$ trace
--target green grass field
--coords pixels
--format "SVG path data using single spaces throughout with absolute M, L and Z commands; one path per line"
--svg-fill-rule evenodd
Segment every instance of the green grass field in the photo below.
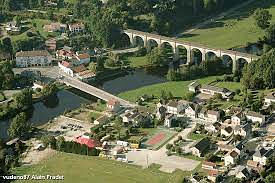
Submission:
M 127 59 L 129 62 L 129 66 L 133 68 L 143 67 L 143 66 L 147 65 L 147 63 L 146 56 L 142 56 L 144 57 L 128 57 L 128 59 Z
M 122 98 L 130 101 L 135 102 L 137 98 L 145 94 L 150 95 L 160 96 L 161 92 L 161 90 L 163 90 L 167 92 L 171 92 L 172 93 L 174 97 L 183 97 L 188 91 L 188 85 L 193 81 L 180 81 L 178 82 L 169 82 L 158 84 L 148 86 L 144 87 L 138 89 L 125 92 L 119 94 L 118 96 Z M 207 84 L 214 80 L 215 80 L 216 76 L 211 76 L 209 77 L 202 78 L 197 81 L 201 83 L 202 84 Z
M 275 6 L 274 1 L 266 1 L 265 2 L 257 0 L 248 6 L 237 11 L 233 14 L 226 16 L 221 20 L 214 22 L 211 24 L 197 30 L 196 30 L 188 35 L 186 35 L 180 39 L 188 41 L 196 42 L 210 46 L 216 48 L 223 48 L 228 49 L 228 48 L 244 46 L 248 42 L 257 42 L 258 38 L 264 36 L 264 31 L 260 29 L 256 26 L 252 15 L 255 9 L 258 8 L 263 7 L 267 4 L 268 9 L 273 16 L 272 21 L 275 22 Z
M 64 175 L 64 181 L 51 181 L 47 180 L 42 182 L 48 183 L 53 182 L 76 183 L 89 183 L 87 182 L 96 183 L 142 183 L 146 182 L 155 183 L 180 183 L 185 175 L 183 171 L 177 171 L 171 174 L 165 173 L 159 171 L 155 168 L 143 169 L 139 167 L 118 162 L 111 160 L 102 159 L 97 157 L 90 157 L 77 155 L 73 154 L 59 153 L 46 160 L 37 165 L 25 166 L 14 169 L 13 173 L 17 175 L 22 175 L 26 174 L 35 175 Z M 40 182 L 36 180 L 23 181 L 29 183 L 36 182 Z M 21 181 L 15 181 L 19 183 Z

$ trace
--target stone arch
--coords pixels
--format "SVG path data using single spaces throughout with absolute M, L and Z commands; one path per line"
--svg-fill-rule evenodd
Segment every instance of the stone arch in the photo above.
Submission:
M 133 40 L 135 46 L 139 46 L 144 47 L 145 45 L 145 41 L 143 37 L 138 35 L 134 35 Z
M 203 52 L 199 49 L 194 47 L 194 48 L 191 49 L 191 62 L 196 64 L 199 65 L 203 60 Z
M 162 48 L 165 54 L 169 59 L 169 60 L 173 60 L 174 56 L 174 49 L 173 45 L 172 45 L 168 42 L 162 42 L 161 44 L 161 48 Z
M 248 64 L 248 62 L 245 58 L 239 57 L 238 59 L 237 57 L 236 64 L 236 69 L 240 71 L 243 69 L 246 64 Z
M 120 43 L 120 47 L 125 48 L 126 47 L 130 47 L 132 43 L 131 44 L 131 39 L 129 35 L 128 34 L 124 32 L 124 33 L 121 34 L 120 39 L 121 40 Z
M 214 52 L 212 51 L 207 51 L 205 54 L 205 59 L 208 60 L 213 60 L 219 56 Z
M 147 42 L 147 49 L 150 50 L 154 49 L 154 48 L 159 46 L 158 42 L 154 39 L 148 39 Z
M 228 73 L 232 73 L 233 69 L 233 64 L 234 60 L 233 59 L 230 55 L 225 54 L 221 56 L 222 61 L 224 69 L 226 69 L 227 74 Z
M 188 49 L 183 45 L 177 45 L 176 50 L 177 50 L 178 58 L 181 64 L 186 64 L 187 62 Z

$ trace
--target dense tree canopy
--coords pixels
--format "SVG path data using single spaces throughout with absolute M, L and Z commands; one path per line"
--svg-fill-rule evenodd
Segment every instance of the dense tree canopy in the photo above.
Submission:
M 275 51 L 273 48 L 272 50 L 262 56 L 259 60 L 251 62 L 250 64 L 246 65 L 243 71 L 242 85 L 246 87 L 246 88 L 255 89 L 274 88 L 275 86 Z
M 261 29 L 265 29 L 269 27 L 270 23 L 271 18 L 272 20 L 272 15 L 268 12 L 270 11 L 261 8 L 257 9 L 254 13 L 254 16 L 253 16 L 256 22 L 257 26 L 261 28 Z
M 11 64 L 8 62 L 0 62 L 0 89 L 11 89 L 13 87 L 14 83 L 14 73 L 13 73 Z
M 16 137 L 20 137 L 25 134 L 25 133 L 29 131 L 30 127 L 30 125 L 29 125 L 26 113 L 22 112 L 20 113 L 14 117 L 12 121 L 9 130 L 8 128 L 8 133 L 10 137 L 14 138 Z

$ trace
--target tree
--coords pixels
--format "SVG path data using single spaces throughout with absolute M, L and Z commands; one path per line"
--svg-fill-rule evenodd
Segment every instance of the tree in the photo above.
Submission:
M 114 127 L 118 134 L 118 139 L 120 139 L 122 127 L 122 122 L 123 124 L 122 119 L 121 117 L 117 117 L 115 120 L 114 125 Z
M 167 150 L 169 150 L 174 146 L 171 144 L 167 144 L 166 147 Z
M 9 53 L 11 56 L 13 53 L 13 48 L 11 40 L 9 37 L 5 37 L 4 39 L 3 37 L 2 43 L 5 51 Z
M 269 175 L 265 178 L 265 183 L 275 183 L 275 172 Z
M 57 88 L 56 84 L 52 83 L 53 84 L 48 84 L 43 88 L 41 92 L 43 93 L 41 94 L 45 97 L 48 97 L 56 95 L 56 94 L 58 91 L 58 86 Z
M 192 102 L 195 95 L 193 92 L 187 92 L 184 97 L 184 99 L 191 102 L 191 100 Z
M 14 102 L 16 106 L 17 109 L 25 109 L 32 105 L 32 91 L 29 89 L 23 89 L 20 93 L 16 94 L 13 96 Z
M 275 23 L 273 23 L 266 29 L 265 33 L 264 40 L 268 43 L 273 45 L 275 42 Z
M 264 29 L 268 28 L 270 24 L 270 20 L 272 19 L 272 14 L 267 10 L 260 8 L 259 8 L 255 10 L 253 17 L 255 19 L 256 25 L 262 29 Z
M 153 65 L 160 66 L 165 64 L 167 58 L 165 58 L 164 54 L 164 50 L 161 48 L 155 47 L 157 48 L 152 49 L 151 52 L 150 51 L 148 55 L 147 53 L 147 61 L 148 65 Z
M 14 117 L 8 130 L 8 133 L 11 138 L 20 137 L 24 134 L 28 132 L 30 128 L 30 125 L 28 121 L 26 113 L 22 112 L 20 113 Z
M 57 139 L 56 144 L 57 150 L 62 151 L 64 150 L 65 146 L 65 138 L 63 136 L 59 136 Z
M 89 65 L 89 67 L 88 67 L 91 72 L 96 73 L 97 71 L 97 64 L 93 62 L 92 61 Z

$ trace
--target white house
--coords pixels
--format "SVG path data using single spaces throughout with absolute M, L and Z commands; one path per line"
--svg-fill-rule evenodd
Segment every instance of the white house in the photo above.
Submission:
M 242 166 L 242 168 L 241 166 L 236 175 L 236 178 L 241 179 L 248 179 L 250 177 L 250 173 L 248 169 L 246 167 Z
M 253 111 L 249 111 L 248 113 L 247 111 L 246 117 L 247 119 L 252 121 L 253 123 L 260 122 L 258 123 L 263 124 L 265 121 L 265 116 L 259 113 Z
M 237 112 L 239 113 L 235 113 L 235 114 L 231 116 L 231 122 L 232 126 L 242 125 L 241 124 L 241 122 L 243 117 L 243 113 L 241 112 Z
M 185 113 L 188 117 L 192 118 L 196 118 L 198 113 L 199 107 L 199 105 L 192 103 L 190 103 L 190 105 L 189 103 L 185 109 Z
M 274 154 L 274 150 L 272 149 L 258 148 L 253 155 L 253 161 L 257 162 L 261 165 L 266 165 L 267 161 L 267 159 L 273 155 Z
M 165 117 L 164 126 L 170 128 L 171 128 L 172 121 L 177 119 L 177 116 L 174 114 L 170 114 Z
M 72 69 L 73 68 L 73 64 L 67 61 L 61 61 L 63 62 L 58 62 L 58 66 L 61 71 L 67 74 L 72 77 L 74 76 L 74 73 Z
M 252 128 L 251 130 L 251 124 L 247 123 L 243 125 L 239 125 L 235 126 L 234 131 L 234 135 L 240 135 L 242 137 L 246 137 L 250 135 L 251 133 Z
M 210 110 L 208 110 L 207 113 L 207 120 L 212 122 L 216 122 L 220 120 L 220 111 Z
M 224 158 L 225 166 L 234 165 L 238 159 L 238 155 L 239 156 L 237 152 L 233 151 L 229 152 L 224 156 Z
M 73 33 L 83 32 L 85 28 L 84 24 L 82 23 L 73 23 L 75 24 L 70 24 L 68 25 L 69 29 L 70 32 Z
M 38 88 L 40 88 L 42 90 L 46 85 L 46 84 L 40 81 L 37 81 L 33 83 L 33 87 L 32 87 L 34 90 Z
M 44 50 L 40 50 L 38 51 L 21 51 L 16 53 L 16 66 L 19 67 L 23 67 L 40 66 L 50 66 L 52 62 L 52 57 L 49 53 L 48 51 Z
M 185 106 L 180 103 L 176 101 L 170 101 L 167 105 L 167 113 L 171 114 L 175 114 L 176 115 L 180 113 L 182 110 L 183 112 L 184 107 Z
M 201 93 L 210 95 L 214 96 L 216 94 L 221 94 L 224 99 L 228 99 L 233 97 L 233 92 L 232 92 L 229 90 L 225 88 L 221 88 L 209 85 L 203 85 L 200 89 L 200 91 Z
M 112 99 L 108 101 L 107 104 L 107 108 L 111 111 L 112 111 L 116 112 L 120 110 L 120 102 L 114 99 Z
M 221 124 L 218 122 L 214 122 L 216 123 L 206 125 L 205 128 L 205 130 L 211 133 L 218 133 L 219 132 L 221 128 Z

